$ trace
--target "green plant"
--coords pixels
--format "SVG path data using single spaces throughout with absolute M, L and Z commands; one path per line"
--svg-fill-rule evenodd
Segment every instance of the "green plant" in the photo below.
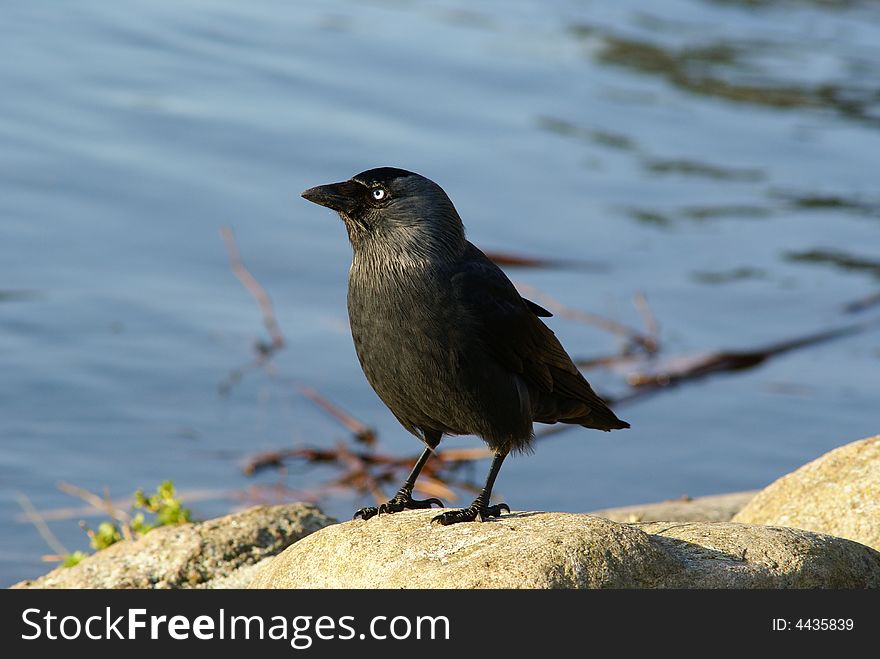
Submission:
M 158 526 L 174 525 L 186 523 L 191 521 L 191 511 L 184 507 L 181 500 L 175 496 L 176 492 L 172 480 L 161 482 L 154 494 L 148 497 L 144 493 L 142 489 L 135 492 L 135 502 L 133 506 L 135 510 L 145 511 L 155 515 L 155 523 L 145 522 L 144 512 L 138 512 L 133 519 L 131 524 L 132 530 L 141 535 Z
M 147 496 L 141 488 L 134 493 L 133 516 L 113 506 L 108 499 L 102 499 L 79 488 L 67 487 L 68 491 L 82 498 L 110 514 L 112 519 L 100 523 L 96 529 L 92 529 L 83 523 L 81 525 L 89 537 L 91 547 L 97 552 L 123 540 L 137 540 L 155 527 L 181 524 L 191 522 L 191 511 L 183 505 L 182 501 L 177 497 L 173 482 L 169 480 L 161 483 L 153 494 Z M 78 564 L 87 554 L 77 551 L 63 555 L 62 566 L 69 567 Z
M 63 558 L 62 567 L 72 567 L 80 562 L 89 555 L 84 552 L 78 550 L 71 553 L 66 554 Z
M 97 531 L 93 531 L 86 527 L 86 530 L 90 537 L 90 545 L 97 551 L 110 546 L 123 538 L 122 533 L 120 529 L 115 522 L 104 521 L 99 524 Z

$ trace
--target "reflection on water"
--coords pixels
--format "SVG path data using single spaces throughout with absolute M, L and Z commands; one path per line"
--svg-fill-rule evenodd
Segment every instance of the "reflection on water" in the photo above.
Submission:
M 805 210 L 838 210 L 864 216 L 880 217 L 880 202 L 869 202 L 858 199 L 848 198 L 838 195 L 831 194 L 809 193 L 800 194 L 794 193 L 778 193 L 777 196 L 783 199 L 795 208 Z
M 688 176 L 704 177 L 721 181 L 725 180 L 734 181 L 759 181 L 764 179 L 764 174 L 760 169 L 737 168 L 731 168 L 697 161 L 681 159 L 665 160 L 649 160 L 645 162 L 646 169 L 654 173 L 667 174 L 676 174 Z
M 31 291 L 11 290 L 0 290 L 0 302 L 5 301 L 14 301 L 29 300 L 38 297 L 36 293 Z
M 865 2 L 696 0 L 534 3 L 359 3 L 346 0 L 259 3 L 135 1 L 120 9 L 92 0 L 72 4 L 12 3 L 0 23 L 0 82 L 0 351 L 5 363 L 0 385 L 0 584 L 38 574 L 46 545 L 15 504 L 16 493 L 26 494 L 69 550 L 86 548 L 77 504 L 54 488 L 59 480 L 118 497 L 172 478 L 198 517 L 259 501 L 315 496 L 317 484 L 339 475 L 328 467 L 244 475 L 242 468 L 256 452 L 335 446 L 347 432 L 299 392 L 311 387 L 377 432 L 382 452 L 400 457 L 418 448 L 371 392 L 356 361 L 345 318 L 345 289 L 350 250 L 339 219 L 298 199 L 300 190 L 382 164 L 414 169 L 439 182 L 453 197 L 474 242 L 500 257 L 516 279 L 573 309 L 602 314 L 627 327 L 645 327 L 645 309 L 629 302 L 643 291 L 660 328 L 661 358 L 734 346 L 770 345 L 844 324 L 841 309 L 858 310 L 868 324 L 876 313 L 880 253 L 877 155 L 880 151 L 880 5 Z M 634 427 L 611 438 L 574 430 L 542 443 L 534 455 L 507 463 L 497 489 L 514 507 L 579 511 L 674 497 L 756 488 L 840 443 L 876 432 L 877 331 L 866 332 L 781 355 L 753 369 L 633 402 L 621 412 Z M 232 225 L 244 261 L 272 299 L 285 344 L 267 364 L 254 361 L 253 344 L 264 338 L 259 309 L 230 271 L 219 229 Z M 574 355 L 613 355 L 621 339 L 559 314 L 547 321 Z M 344 517 L 367 500 L 340 489 L 319 495 L 326 512 Z M 588 378 L 615 396 L 626 387 L 615 370 L 593 369 Z M 449 439 L 450 447 L 475 447 L 472 438 Z
M 880 278 L 880 259 L 873 259 L 856 256 L 842 250 L 820 249 L 812 249 L 807 251 L 788 252 L 785 257 L 792 262 L 801 262 L 833 265 L 843 270 L 858 273 L 866 273 Z
M 738 61 L 741 51 L 726 43 L 701 47 L 688 47 L 677 50 L 668 49 L 652 44 L 610 36 L 605 37 L 600 57 L 603 61 L 648 73 L 664 76 L 671 84 L 695 93 L 718 97 L 725 100 L 784 108 L 816 105 L 817 93 L 811 90 L 767 84 L 759 86 L 733 82 L 722 77 L 724 73 L 732 73 L 742 64 Z
M 700 221 L 723 219 L 761 219 L 769 216 L 773 213 L 772 209 L 765 207 L 729 204 L 717 206 L 690 206 L 663 213 L 641 209 L 628 209 L 629 216 L 641 223 L 666 227 L 674 224 L 677 219 Z
M 687 159 L 673 159 L 654 158 L 648 155 L 630 138 L 625 135 L 602 129 L 577 126 L 570 122 L 550 117 L 539 117 L 537 123 L 543 129 L 562 136 L 578 139 L 594 145 L 611 149 L 641 154 L 643 167 L 648 171 L 659 174 L 676 174 L 686 176 L 703 177 L 721 181 L 763 181 L 766 173 L 756 168 L 736 168 Z
M 627 151 L 634 151 L 638 149 L 633 140 L 625 135 L 605 130 L 580 127 L 570 122 L 549 117 L 539 117 L 537 122 L 539 127 L 562 136 L 583 140 L 599 146 Z
M 781 79 L 773 79 L 762 70 L 760 62 L 776 55 L 785 57 L 788 53 L 773 42 L 747 41 L 735 43 L 721 42 L 698 46 L 668 47 L 654 43 L 625 38 L 607 33 L 598 35 L 602 44 L 598 57 L 606 63 L 631 69 L 643 73 L 661 76 L 672 85 L 692 93 L 714 97 L 727 101 L 785 109 L 794 108 L 825 108 L 835 111 L 848 118 L 880 126 L 880 91 L 874 86 L 865 86 L 853 81 L 841 84 L 831 82 L 795 85 Z M 572 31 L 574 35 L 592 39 L 597 37 L 597 31 L 581 27 Z
M 705 284 L 724 284 L 746 279 L 765 279 L 767 275 L 766 271 L 762 269 L 745 266 L 725 271 L 706 271 L 694 272 L 691 276 L 695 281 Z

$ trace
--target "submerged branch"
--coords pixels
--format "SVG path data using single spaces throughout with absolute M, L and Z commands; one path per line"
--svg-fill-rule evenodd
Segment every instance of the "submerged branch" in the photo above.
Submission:
M 498 266 L 516 268 L 564 268 L 599 272 L 607 269 L 600 264 L 586 261 L 537 257 L 514 253 L 483 250 L 484 254 Z
M 44 518 L 36 509 L 28 497 L 24 494 L 20 492 L 16 492 L 15 497 L 27 518 L 31 522 L 48 546 L 59 556 L 64 556 L 70 553 L 48 526 Z
M 242 259 L 231 227 L 223 226 L 220 230 L 221 236 L 226 246 L 232 270 L 235 275 L 257 302 L 261 311 L 264 325 L 271 339 L 270 345 L 260 342 L 257 345 L 258 353 L 267 358 L 285 345 L 285 340 L 276 319 L 271 299 L 264 288 L 245 266 Z
M 846 304 L 843 308 L 844 312 L 849 314 L 860 313 L 873 306 L 880 305 L 880 292 L 877 292 Z
M 867 329 L 868 324 L 858 324 L 824 331 L 748 350 L 730 351 L 721 351 L 685 358 L 670 360 L 654 371 L 633 374 L 628 379 L 628 383 L 635 388 L 660 388 L 702 378 L 713 374 L 737 371 L 753 368 L 772 358 L 788 352 L 857 333 Z
M 646 335 L 628 326 L 606 317 L 590 312 L 574 309 L 566 306 L 554 298 L 544 293 L 535 287 L 519 282 L 515 285 L 524 294 L 533 298 L 548 310 L 558 316 L 590 325 L 624 338 L 629 342 L 642 348 L 646 353 L 653 354 L 659 350 L 659 346 L 655 337 Z
M 376 435 L 375 431 L 364 424 L 327 399 L 316 390 L 310 387 L 300 385 L 299 389 L 302 394 L 321 408 L 338 421 L 348 430 L 352 433 L 356 441 L 369 445 L 375 443 L 376 439 Z

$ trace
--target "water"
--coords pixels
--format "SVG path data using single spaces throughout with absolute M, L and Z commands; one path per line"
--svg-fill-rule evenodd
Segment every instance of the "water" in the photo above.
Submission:
M 357 365 L 345 319 L 345 288 L 350 251 L 339 218 L 298 198 L 300 190 L 385 164 L 421 171 L 444 186 L 459 207 L 472 240 L 483 248 L 590 262 L 592 269 L 510 270 L 512 276 L 570 305 L 641 325 L 630 298 L 644 290 L 661 324 L 664 355 L 757 345 L 878 316 L 878 308 L 847 318 L 840 305 L 877 291 L 880 254 L 880 191 L 877 186 L 880 121 L 880 7 L 861 2 L 753 2 L 676 0 L 655 6 L 639 2 L 347 2 L 151 2 L 4 3 L 0 25 L 0 352 L 4 366 L 0 384 L 0 584 L 44 573 L 40 555 L 53 551 L 21 513 L 16 494 L 27 496 L 68 550 L 87 548 L 78 520 L 99 521 L 55 484 L 62 481 L 121 498 L 171 477 L 202 518 L 269 496 L 242 496 L 251 486 L 281 483 L 304 494 L 336 473 L 329 469 L 244 476 L 240 466 L 255 452 L 293 446 L 331 447 L 347 433 L 297 392 L 296 385 L 310 385 L 379 431 L 383 451 L 404 455 L 419 449 L 370 390 Z M 758 487 L 837 445 L 877 432 L 878 334 L 877 330 L 779 357 L 757 369 L 685 386 L 619 409 L 634 429 L 609 435 L 573 429 L 540 445 L 535 455 L 506 463 L 497 488 L 514 507 L 573 511 Z M 252 360 L 254 341 L 264 336 L 257 305 L 231 273 L 218 228 L 232 225 L 246 263 L 272 296 L 288 346 L 273 358 L 271 371 L 251 369 L 222 396 L 231 372 Z M 576 357 L 614 352 L 617 339 L 590 327 L 555 317 L 550 324 Z M 344 518 L 367 500 L 339 490 L 319 498 L 326 511 Z M 625 390 L 618 375 L 594 370 L 589 379 L 611 395 Z M 463 437 L 450 446 L 475 446 Z

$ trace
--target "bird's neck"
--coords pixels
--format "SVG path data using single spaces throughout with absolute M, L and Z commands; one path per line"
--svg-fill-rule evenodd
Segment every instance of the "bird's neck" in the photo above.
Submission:
M 359 268 L 375 271 L 415 271 L 435 268 L 456 262 L 461 257 L 467 244 L 463 234 L 455 232 L 429 233 L 418 227 L 398 227 L 392 231 L 384 232 L 380 231 L 372 232 L 353 244 L 353 268 Z

